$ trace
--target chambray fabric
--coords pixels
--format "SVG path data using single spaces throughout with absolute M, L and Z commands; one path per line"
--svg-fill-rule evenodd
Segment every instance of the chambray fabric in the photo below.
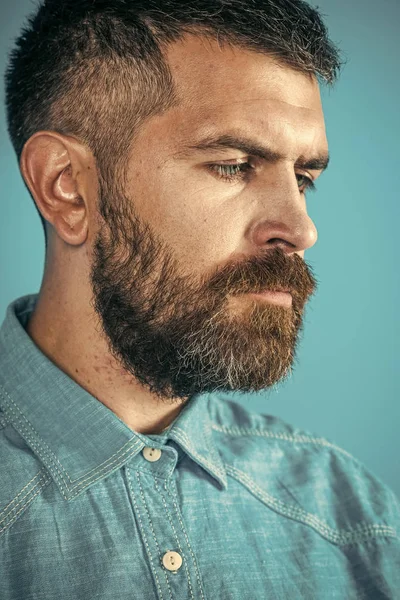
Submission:
M 34 294 L 18 298 L 9 305 L 0 333 L 0 600 L 173 600 L 305 600 L 400 599 L 400 510 L 397 496 L 359 461 L 329 441 L 297 429 L 278 418 L 245 409 L 224 393 L 193 395 L 171 426 L 160 435 L 143 435 L 132 430 L 109 409 L 73 381 L 39 350 L 24 329 L 38 296 Z M 182 557 L 181 567 L 173 571 L 164 567 L 163 556 L 172 550 Z M 160 448 L 161 457 L 153 463 L 145 458 L 144 448 Z

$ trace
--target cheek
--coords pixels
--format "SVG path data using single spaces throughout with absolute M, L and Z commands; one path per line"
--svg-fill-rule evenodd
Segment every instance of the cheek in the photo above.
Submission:
M 243 213 L 244 206 L 248 205 L 240 195 L 233 196 L 233 188 L 224 187 L 218 182 L 207 182 L 203 174 L 182 177 L 170 169 L 157 171 L 157 176 L 150 181 L 144 181 L 137 178 L 133 189 L 129 190 L 130 197 L 135 198 L 135 207 L 140 219 L 149 224 L 156 235 L 171 248 L 180 264 L 187 265 L 187 272 L 200 272 L 225 262 L 233 255 L 242 249 L 244 241 L 244 233 L 250 216 Z
M 236 198 L 221 198 L 220 186 L 210 185 L 205 186 L 203 181 L 201 186 L 192 182 L 190 189 L 196 192 L 190 191 L 186 183 L 169 190 L 168 197 L 164 196 L 164 202 L 159 204 L 156 211 L 157 215 L 154 223 L 163 240 L 173 249 L 179 261 L 188 267 L 189 272 L 193 270 L 199 272 L 224 263 L 242 247 L 244 234 L 246 226 L 246 217 L 240 207 L 240 201 Z
M 176 221 L 171 223 L 171 227 L 165 231 L 164 238 L 173 249 L 180 261 L 187 266 L 189 270 L 202 271 L 215 265 L 221 264 L 228 259 L 231 254 L 235 252 L 240 239 L 240 231 L 235 232 L 227 219 L 221 220 L 214 214 L 205 215 L 203 211 L 199 212 L 191 210 L 187 213 L 182 213 L 176 217 Z

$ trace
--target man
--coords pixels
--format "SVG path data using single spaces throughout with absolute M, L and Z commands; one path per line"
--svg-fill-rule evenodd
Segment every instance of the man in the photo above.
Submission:
M 56 599 L 313 599 L 400 598 L 399 504 L 392 491 L 343 450 L 270 416 L 249 411 L 230 399 L 229 392 L 269 390 L 290 375 L 307 302 L 316 289 L 316 280 L 304 260 L 305 251 L 317 242 L 317 229 L 307 213 L 305 195 L 328 164 L 328 148 L 319 88 L 320 82 L 334 83 L 341 63 L 318 12 L 300 0 L 215 0 L 194 2 L 115 0 L 51 1 L 39 6 L 16 43 L 6 75 L 6 100 L 9 131 L 24 179 L 46 229 L 46 264 L 40 293 L 19 298 L 9 305 L 0 333 L 1 564 L 0 595 L 3 600 Z

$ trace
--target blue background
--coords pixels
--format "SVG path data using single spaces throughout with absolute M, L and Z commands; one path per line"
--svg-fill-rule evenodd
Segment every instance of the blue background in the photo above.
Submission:
M 315 246 L 305 253 L 305 261 L 312 266 L 319 283 L 317 295 L 309 302 L 306 310 L 304 331 L 292 377 L 275 390 L 249 397 L 239 393 L 232 394 L 233 398 L 252 410 L 279 416 L 294 425 L 328 438 L 357 457 L 400 496 L 399 450 L 400 396 L 399 371 L 400 330 L 399 323 L 400 287 L 398 265 L 400 211 L 399 206 L 400 168 L 398 164 L 399 112 L 400 87 L 398 78 L 400 5 L 397 0 L 365 1 L 321 0 L 314 6 L 319 6 L 333 40 L 341 47 L 347 62 L 340 79 L 333 90 L 323 89 L 322 93 L 331 159 L 330 167 L 317 184 L 318 191 L 308 196 L 308 211 L 318 230 L 319 238 Z M 0 321 L 13 298 L 39 291 L 44 265 L 44 236 L 39 218 L 23 182 L 11 143 L 6 132 L 4 104 L 4 83 L 1 79 L 0 150 L 0 173 L 2 185 L 0 236 Z M 0 67 L 4 74 L 7 54 L 27 14 L 34 10 L 35 2 L 19 0 L 11 4 L 2 3 L 0 10 Z

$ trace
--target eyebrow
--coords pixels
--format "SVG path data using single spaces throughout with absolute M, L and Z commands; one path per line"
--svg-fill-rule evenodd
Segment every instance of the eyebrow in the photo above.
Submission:
M 262 145 L 248 138 L 240 136 L 234 136 L 225 134 L 218 136 L 208 136 L 200 140 L 193 145 L 186 146 L 182 151 L 177 154 L 180 156 L 187 156 L 187 151 L 198 151 L 203 152 L 211 150 L 218 150 L 230 148 L 239 150 L 246 154 L 259 157 L 270 163 L 275 163 L 288 158 L 282 154 L 271 149 L 267 145 Z M 302 156 L 297 159 L 295 166 L 304 169 L 325 171 L 327 169 L 330 158 L 329 153 L 323 153 L 319 155 L 308 159 Z

